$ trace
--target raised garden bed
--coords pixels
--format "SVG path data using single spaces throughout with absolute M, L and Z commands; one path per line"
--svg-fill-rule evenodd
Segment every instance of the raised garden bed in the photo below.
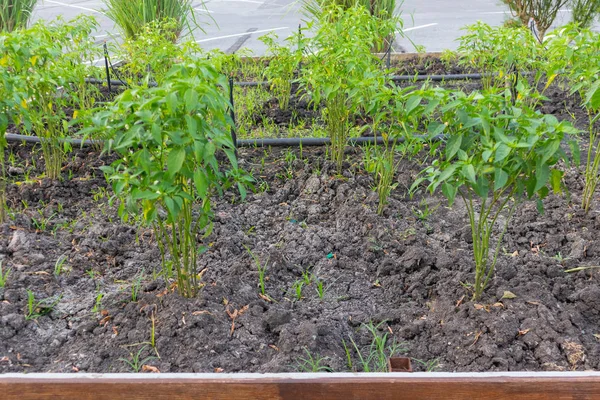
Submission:
M 494 72 L 486 80 L 457 83 L 441 80 L 413 88 L 408 80 L 393 88 L 366 40 L 381 38 L 355 21 L 377 22 L 363 10 L 339 11 L 339 22 L 359 35 L 340 35 L 323 23 L 311 43 L 319 49 L 310 58 L 278 48 L 282 70 L 269 72 L 279 85 L 235 88 L 226 77 L 258 78 L 232 71 L 226 57 L 217 61 L 190 59 L 180 64 L 142 59 L 131 73 L 134 83 L 152 67 L 155 88 L 140 86 L 95 110 L 89 105 L 108 98 L 106 90 L 89 97 L 82 68 L 60 91 L 46 79 L 56 72 L 42 45 L 39 75 L 28 76 L 39 59 L 16 51 L 10 56 L 21 61 L 1 70 L 3 80 L 21 91 L 2 102 L 2 130 L 11 116 L 8 133 L 48 134 L 43 148 L 13 140 L 5 146 L 2 181 L 9 218 L 0 227 L 0 372 L 198 372 L 385 371 L 388 356 L 409 356 L 415 371 L 563 371 L 599 368 L 600 291 L 598 284 L 600 214 L 594 192 L 597 166 L 585 172 L 568 160 L 578 154 L 567 141 L 578 129 L 595 132 L 599 121 L 588 118 L 600 109 L 594 67 L 584 57 L 555 61 L 561 67 L 534 74 L 544 59 L 538 43 L 516 31 L 499 32 L 520 40 L 516 59 L 504 41 L 490 41 L 505 53 L 477 50 L 478 41 L 469 42 L 474 70 L 429 56 L 406 59 L 394 68 L 401 74 Z M 233 132 L 241 138 L 330 137 L 329 146 L 234 148 Z M 96 145 L 62 152 L 72 133 L 100 139 Z M 348 136 L 376 136 L 387 145 L 376 147 L 345 146 Z M 501 243 L 496 253 L 481 253 L 486 231 Z M 338 50 L 350 47 L 362 53 L 350 64 L 338 60 Z M 567 31 L 580 44 L 600 43 L 594 35 Z M 496 262 L 497 266 L 482 284 L 481 260 Z M 581 84 L 573 96 L 569 84 Z M 99 151 L 106 138 L 111 148 Z

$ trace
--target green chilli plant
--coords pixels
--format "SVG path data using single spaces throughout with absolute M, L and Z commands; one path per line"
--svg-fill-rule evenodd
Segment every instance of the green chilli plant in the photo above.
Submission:
M 201 52 L 199 46 L 193 41 L 187 41 L 181 44 L 175 43 L 177 39 L 175 32 L 177 21 L 173 19 L 165 19 L 157 21 L 152 21 L 142 27 L 136 36 L 125 39 L 120 48 L 122 52 L 122 58 L 127 61 L 120 70 L 130 86 L 157 84 L 163 83 L 166 74 L 174 64 L 192 58 Z
M 39 0 L 0 0 L 0 32 L 11 32 L 17 29 L 26 28 L 33 11 Z
M 340 6 L 329 6 L 324 8 L 316 27 L 315 35 L 306 42 L 305 48 L 309 56 L 300 74 L 299 80 L 301 87 L 309 96 L 315 107 L 325 106 L 323 110 L 326 130 L 331 140 L 331 159 L 336 163 L 338 172 L 341 172 L 344 151 L 350 132 L 350 119 L 355 113 L 364 108 L 364 104 L 385 85 L 385 76 L 380 67 L 380 59 L 370 51 L 380 38 L 395 34 L 400 31 L 402 24 L 399 18 L 388 19 L 383 21 L 373 16 L 363 7 L 354 7 L 346 9 Z M 311 22 L 309 29 L 313 27 Z
M 402 5 L 403 1 L 398 2 L 395 0 L 304 0 L 303 12 L 309 18 L 315 20 L 320 20 L 326 12 L 327 9 L 334 8 L 339 8 L 343 10 L 348 10 L 352 8 L 361 8 L 367 10 L 371 16 L 380 20 L 385 23 L 388 20 L 393 20 L 399 17 L 397 10 Z M 372 51 L 377 52 L 388 51 L 394 39 L 393 33 L 380 32 L 382 33 L 373 44 Z M 329 14 L 327 18 L 329 22 L 335 22 L 337 15 L 333 14 Z
M 198 292 L 200 275 L 197 269 L 197 257 L 208 248 L 202 244 L 202 238 L 210 234 L 212 227 L 211 195 L 221 193 L 236 181 L 243 198 L 246 193 L 245 184 L 250 182 L 250 177 L 238 168 L 234 145 L 230 133 L 232 123 L 228 115 L 229 104 L 226 96 L 227 80 L 206 61 L 196 61 L 175 65 L 166 75 L 164 84 L 158 87 L 129 89 L 119 96 L 111 108 L 96 115 L 92 120 L 94 129 L 107 130 L 108 148 L 122 156 L 110 166 L 102 168 L 120 202 L 119 213 L 122 217 L 141 215 L 145 223 L 153 227 L 161 249 L 163 270 L 167 279 L 171 271 L 175 272 L 179 293 L 186 297 L 193 297 Z M 229 162 L 229 166 L 225 171 L 217 153 L 223 153 Z
M 545 65 L 547 61 L 544 49 L 528 29 L 524 27 L 516 28 L 509 28 L 498 26 L 491 26 L 480 21 L 475 24 L 464 27 L 466 33 L 459 38 L 458 52 L 463 56 L 459 59 L 459 63 L 473 68 L 485 74 L 482 81 L 484 88 L 499 87 L 510 89 L 513 103 L 518 100 L 539 101 L 542 96 L 536 92 L 540 82 L 545 77 L 544 73 Z M 516 98 L 517 94 L 515 89 L 518 84 L 532 88 L 526 97 L 523 92 L 520 98 Z M 526 76 L 522 73 L 529 74 L 533 72 L 533 76 Z M 530 87 L 529 78 L 533 82 Z
M 554 70 L 550 72 L 553 76 L 560 75 L 568 81 L 571 87 L 571 94 L 578 94 L 582 100 L 582 105 L 588 115 L 588 136 L 589 140 L 587 152 L 585 171 L 585 182 L 582 197 L 582 207 L 587 214 L 591 206 L 600 178 L 600 142 L 598 126 L 600 119 L 600 35 L 588 29 L 582 29 L 576 25 L 572 24 L 559 29 L 548 42 L 548 51 L 556 57 L 558 62 L 554 64 Z
M 106 15 L 116 24 L 122 35 L 126 39 L 133 39 L 140 34 L 144 32 L 145 26 L 152 22 L 158 22 L 166 19 L 173 20 L 174 24 L 169 26 L 172 32 L 167 36 L 175 41 L 180 37 L 186 28 L 191 31 L 190 22 L 196 22 L 194 13 L 193 0 L 103 0 L 106 7 Z
M 425 180 L 429 182 L 428 190 L 433 194 L 439 187 L 451 206 L 458 195 L 466 207 L 472 234 L 475 269 L 475 280 L 472 286 L 474 300 L 479 299 L 493 275 L 502 240 L 515 209 L 526 198 L 538 198 L 538 209 L 542 210 L 542 200 L 552 190 L 556 193 L 561 192 L 563 172 L 555 166 L 561 160 L 567 160 L 566 154 L 561 148 L 561 142 L 567 135 L 579 132 L 566 121 L 559 122 L 553 115 L 542 115 L 526 105 L 520 107 L 506 106 L 503 94 L 474 92 L 467 95 L 461 91 L 449 94 L 440 109 L 440 117 L 446 128 L 444 132 L 447 136 L 444 155 L 426 168 L 412 186 L 413 191 Z M 500 232 L 493 247 L 492 234 L 497 228 Z
M 575 43 L 577 49 L 574 53 L 573 64 L 571 68 L 572 93 L 579 92 L 583 100 L 583 104 L 588 116 L 588 123 L 589 143 L 587 151 L 585 175 L 585 184 L 582 199 L 582 207 L 587 214 L 593 201 L 600 178 L 599 172 L 600 168 L 600 144 L 598 124 L 600 120 L 600 36 L 587 30 L 576 38 Z
M 418 89 L 411 86 L 407 88 L 384 86 L 372 97 L 367 110 L 372 119 L 372 129 L 374 137 L 383 139 L 383 145 L 374 145 L 373 150 L 374 154 L 371 158 L 369 172 L 373 173 L 379 200 L 377 212 L 381 215 L 391 192 L 394 187 L 394 176 L 400 162 L 406 155 L 413 156 L 423 149 L 423 144 L 426 138 L 419 138 L 416 133 L 425 128 L 426 136 L 434 136 L 441 132 L 439 123 L 432 119 L 433 114 L 440 102 L 439 96 L 440 90 L 432 88 L 427 84 Z
M 0 60 L 0 75 L 6 91 L 11 91 L 5 112 L 11 115 L 10 120 L 24 133 L 38 136 L 41 140 L 44 159 L 46 176 L 51 179 L 59 179 L 65 152 L 70 148 L 61 140 L 70 135 L 68 119 L 77 117 L 77 111 L 91 107 L 89 92 L 85 80 L 87 69 L 81 62 L 93 52 L 90 42 L 90 34 L 97 26 L 96 20 L 89 17 L 81 17 L 67 23 L 61 20 L 46 24 L 40 22 L 25 30 L 18 30 L 4 36 L 0 42 L 0 49 L 4 55 Z M 67 115 L 67 110 L 75 109 L 74 115 Z
M 269 82 L 271 91 L 273 92 L 278 101 L 279 107 L 283 110 L 287 110 L 291 96 L 292 82 L 294 79 L 294 73 L 297 69 L 302 58 L 302 48 L 296 45 L 302 42 L 302 38 L 296 36 L 292 36 L 286 40 L 287 45 L 282 45 L 277 42 L 278 36 L 273 33 L 258 38 L 267 46 L 267 56 L 270 57 L 268 65 L 264 70 L 264 76 Z M 296 46 L 296 50 L 292 50 L 290 46 Z

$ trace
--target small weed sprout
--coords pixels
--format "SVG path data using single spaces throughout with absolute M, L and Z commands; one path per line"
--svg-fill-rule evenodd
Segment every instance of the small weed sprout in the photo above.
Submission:
M 436 358 L 431 360 L 425 361 L 418 359 L 412 358 L 413 361 L 420 365 L 424 368 L 426 372 L 432 372 L 440 368 L 441 366 L 439 359 L 440 358 Z
M 147 346 L 143 345 L 137 352 L 129 352 L 129 358 L 119 358 L 119 361 L 122 361 L 125 365 L 129 367 L 132 372 L 138 373 L 146 363 L 152 360 L 159 359 L 154 356 L 149 356 L 145 358 L 141 358 L 143 353 Z
M 5 287 L 7 282 L 8 282 L 8 278 L 12 270 L 13 269 L 9 268 L 5 271 L 3 269 L 3 261 L 0 261 L 0 288 L 4 288 Z
M 292 288 L 295 292 L 295 299 L 298 301 L 302 299 L 302 290 L 304 285 L 304 281 L 300 280 L 298 280 L 293 283 Z
M 27 307 L 25 315 L 25 320 L 36 320 L 40 317 L 48 314 L 53 311 L 54 307 L 58 304 L 62 297 L 62 295 L 55 298 L 49 298 L 38 300 L 35 299 L 35 295 L 31 290 L 27 290 L 27 294 L 28 298 L 27 303 Z
M 397 342 L 395 338 L 390 339 L 387 332 L 381 335 L 378 330 L 386 322 L 383 321 L 376 325 L 371 322 L 368 324 L 361 324 L 366 331 L 371 334 L 372 338 L 371 344 L 365 349 L 361 349 L 357 344 L 352 337 L 349 337 L 350 341 L 355 352 L 359 359 L 360 367 L 363 372 L 386 372 L 388 369 L 388 358 L 389 358 L 406 351 L 405 344 Z M 343 339 L 342 343 L 344 347 L 347 359 L 347 363 L 350 369 L 353 369 L 351 350 Z
M 267 267 L 268 263 L 268 259 L 264 264 L 261 264 L 260 260 L 249 248 L 245 246 L 247 251 L 250 255 L 257 269 L 259 277 L 259 284 L 260 292 L 263 296 L 267 296 L 265 287 Z
M 332 372 L 332 369 L 328 366 L 323 364 L 330 358 L 326 357 L 322 357 L 317 354 L 313 355 L 306 347 L 303 349 L 306 354 L 306 357 L 298 357 L 297 362 L 297 369 L 302 372 Z
M 419 202 L 419 207 L 412 207 L 412 213 L 418 220 L 423 221 L 427 221 L 430 217 L 437 209 L 439 207 L 439 203 L 432 208 L 430 208 L 429 204 L 425 198 Z
M 325 294 L 324 281 L 320 279 L 317 279 L 316 282 L 315 289 L 317 293 L 320 300 L 323 300 Z
M 144 271 L 142 270 L 135 278 L 132 283 L 131 288 L 131 298 L 132 302 L 137 302 L 139 293 L 140 292 L 141 282 L 143 281 L 144 277 Z
M 58 278 L 61 274 L 63 270 L 63 267 L 67 259 L 67 256 L 63 255 L 57 259 L 57 260 L 54 267 L 54 274 L 55 278 Z
M 99 292 L 100 293 L 97 293 L 92 311 L 93 313 L 97 313 L 101 311 L 102 307 L 102 301 L 104 297 L 104 294 Z

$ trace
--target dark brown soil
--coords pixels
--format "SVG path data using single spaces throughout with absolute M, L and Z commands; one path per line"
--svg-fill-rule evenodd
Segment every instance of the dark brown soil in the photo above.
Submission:
M 515 215 L 506 236 L 495 277 L 480 304 L 470 302 L 470 293 L 462 284 L 473 280 L 469 229 L 464 208 L 459 202 L 450 210 L 439 196 L 410 199 L 406 193 L 419 169 L 418 160 L 403 162 L 397 175 L 398 185 L 383 216 L 378 216 L 372 178 L 363 172 L 360 149 L 349 149 L 343 177 L 336 177 L 322 149 L 298 151 L 278 150 L 240 150 L 241 163 L 257 177 L 259 191 L 241 202 L 232 193 L 217 201 L 214 233 L 205 241 L 211 249 L 201 257 L 199 266 L 206 269 L 204 290 L 194 299 L 183 299 L 160 278 L 152 278 L 160 269 L 158 248 L 150 230 L 121 223 L 103 193 L 111 196 L 98 167 L 111 161 L 93 152 L 77 151 L 68 166 L 75 176 L 60 182 L 40 181 L 24 182 L 25 171 L 13 166 L 8 198 L 13 220 L 1 226 L 0 252 L 4 267 L 12 270 L 5 288 L 0 293 L 0 371 L 111 372 L 131 370 L 120 358 L 128 358 L 150 340 L 152 314 L 155 318 L 156 350 L 161 358 L 145 361 L 163 371 L 234 371 L 272 372 L 297 370 L 299 357 L 306 357 L 305 349 L 326 358 L 323 363 L 335 371 L 348 370 L 342 339 L 353 338 L 359 347 L 366 347 L 371 339 L 361 324 L 386 321 L 380 329 L 405 346 L 405 355 L 434 365 L 442 371 L 562 370 L 599 368 L 600 359 L 597 332 L 600 315 L 599 275 L 595 269 L 566 274 L 564 269 L 581 266 L 597 266 L 600 261 L 598 204 L 585 216 L 578 210 L 581 176 L 573 169 L 567 176 L 571 197 L 549 197 L 544 216 L 537 213 L 535 204 L 525 203 Z M 28 289 L 39 299 L 62 296 L 54 311 L 35 320 L 25 320 Z M 325 296 L 319 300 L 314 282 L 305 286 L 299 301 L 292 287 L 306 270 L 325 283 Z M 39 155 L 29 147 L 11 146 L 11 152 L 28 163 L 32 177 L 41 173 Z M 259 297 L 257 269 L 245 246 L 267 267 L 266 292 L 274 301 Z M 137 302 L 131 300 L 131 283 L 139 273 L 145 273 Z M 62 256 L 68 257 L 61 275 L 53 276 L 55 262 Z M 428 219 L 420 220 L 415 214 L 426 207 L 433 211 Z M 233 310 L 243 310 L 231 333 Z M 93 311 L 99 293 L 104 294 L 97 310 Z M 143 357 L 157 354 L 145 347 Z M 516 298 L 501 298 L 509 290 Z M 42 232 L 39 221 L 49 220 Z M 426 368 L 415 360 L 417 370 Z

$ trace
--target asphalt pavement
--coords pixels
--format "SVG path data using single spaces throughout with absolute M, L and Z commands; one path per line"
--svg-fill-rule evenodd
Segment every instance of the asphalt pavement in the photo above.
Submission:
M 195 40 L 208 50 L 217 48 L 229 53 L 243 49 L 248 49 L 255 55 L 265 54 L 265 45 L 257 38 L 269 32 L 275 32 L 282 41 L 296 31 L 299 25 L 306 26 L 306 18 L 301 11 L 301 2 L 286 0 L 208 0 L 203 4 L 199 1 L 194 1 L 195 17 L 203 31 L 197 29 L 193 34 Z M 494 25 L 501 24 L 509 15 L 507 7 L 498 0 L 406 0 L 398 8 L 404 20 L 405 38 L 398 38 L 394 48 L 399 52 L 415 52 L 414 44 L 421 46 L 428 52 L 434 52 L 457 48 L 456 39 L 462 35 L 461 28 L 479 20 Z M 69 20 L 80 14 L 94 15 L 99 22 L 100 28 L 96 35 L 98 41 L 109 40 L 119 40 L 119 34 L 113 23 L 103 12 L 105 6 L 102 0 L 42 0 L 34 11 L 33 20 L 51 20 L 59 16 Z M 557 19 L 557 24 L 568 22 L 570 15 L 569 10 L 562 10 Z

